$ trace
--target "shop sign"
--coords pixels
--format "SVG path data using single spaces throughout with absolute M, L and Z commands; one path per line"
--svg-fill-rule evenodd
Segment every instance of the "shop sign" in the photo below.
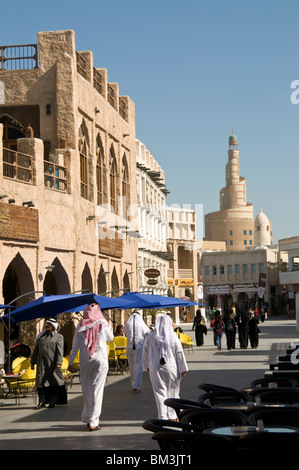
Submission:
M 207 294 L 210 295 L 221 295 L 228 294 L 230 293 L 229 288 L 229 286 L 209 286 L 207 289 Z
M 256 292 L 257 290 L 257 286 L 254 284 L 247 284 L 242 285 L 234 285 L 233 288 L 234 292 L 238 293 L 243 292 Z
M 195 282 L 194 284 L 194 279 L 180 279 L 180 286 L 184 287 L 187 286 L 194 286 Z
M 150 268 L 151 269 L 147 269 L 144 273 L 145 276 L 150 278 L 154 278 L 159 277 L 161 273 L 160 272 L 158 269 Z

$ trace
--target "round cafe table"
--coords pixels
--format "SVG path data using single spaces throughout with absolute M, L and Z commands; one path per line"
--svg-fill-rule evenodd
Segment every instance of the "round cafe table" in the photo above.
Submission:
M 246 434 L 250 432 L 254 432 L 258 433 L 259 432 L 255 426 L 225 426 L 221 427 L 217 427 L 205 429 L 202 433 L 225 436 L 232 438 L 239 438 L 242 434 Z M 264 425 L 264 432 L 275 433 L 294 433 L 299 432 L 299 428 L 294 427 L 290 426 L 286 426 Z

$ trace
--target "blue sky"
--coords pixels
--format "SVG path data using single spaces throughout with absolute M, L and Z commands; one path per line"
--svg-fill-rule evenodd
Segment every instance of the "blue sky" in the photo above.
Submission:
M 38 31 L 69 29 L 75 30 L 76 50 L 92 50 L 94 57 L 94 66 L 108 69 L 108 81 L 119 83 L 120 94 L 129 96 L 135 102 L 136 116 L 136 137 L 145 144 L 165 172 L 166 184 L 170 192 L 166 203 L 183 206 L 203 204 L 203 214 L 219 210 L 219 191 L 225 184 L 225 166 L 227 162 L 228 138 L 233 129 L 239 140 L 240 162 L 240 174 L 247 179 L 247 201 L 253 203 L 255 216 L 261 207 L 272 221 L 274 243 L 280 238 L 299 235 L 298 203 L 299 199 L 299 104 L 291 103 L 291 83 L 299 78 L 299 2 L 295 0 L 278 1 L 274 0 L 247 1 L 239 0 L 153 0 L 149 1 L 135 0 L 105 2 L 100 0 L 39 2 L 34 0 L 20 1 L 1 5 L 0 45 L 36 43 Z

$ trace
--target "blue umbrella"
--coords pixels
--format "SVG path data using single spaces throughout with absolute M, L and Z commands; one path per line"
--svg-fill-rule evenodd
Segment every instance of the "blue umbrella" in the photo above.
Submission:
M 45 295 L 16 309 L 8 315 L 3 315 L 2 320 L 6 322 L 10 319 L 13 323 L 18 323 L 38 318 L 48 318 L 64 312 L 69 312 L 83 310 L 85 306 L 92 302 L 97 302 L 100 306 L 101 310 L 115 309 L 134 308 L 133 302 L 126 301 L 122 299 L 97 295 L 93 293 L 88 294 L 51 295 Z
M 165 308 L 178 307 L 184 307 L 196 305 L 200 305 L 200 304 L 182 299 L 174 297 L 170 297 L 158 295 L 150 294 L 135 292 L 128 292 L 117 298 L 120 300 L 130 301 L 135 302 L 135 306 L 132 308 L 149 309 Z

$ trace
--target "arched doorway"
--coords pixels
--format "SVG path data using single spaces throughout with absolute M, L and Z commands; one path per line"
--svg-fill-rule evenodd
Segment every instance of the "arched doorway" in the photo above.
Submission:
M 2 289 L 4 301 L 5 304 L 10 304 L 19 307 L 35 299 L 34 288 L 34 282 L 29 268 L 22 256 L 18 253 L 7 267 L 3 278 Z M 10 339 L 10 346 L 19 343 L 32 347 L 33 342 L 36 335 L 36 320 L 25 322 L 16 325 L 12 325 L 9 332 L 6 327 L 4 330 L 4 347 L 8 352 L 9 342 Z
M 5 272 L 3 280 L 2 288 L 4 303 L 7 304 L 11 302 L 18 297 L 24 294 L 28 293 L 29 296 L 34 290 L 34 284 L 32 276 L 29 268 L 22 256 L 18 253 L 8 266 Z M 28 302 L 25 296 L 12 304 L 18 307 Z
M 116 297 L 119 296 L 119 288 L 120 290 L 118 276 L 116 270 L 114 266 L 111 278 L 111 284 L 112 296 Z
M 104 294 L 107 292 L 107 285 L 105 272 L 103 267 L 101 264 L 101 266 L 98 277 L 98 293 L 99 295 Z
M 81 283 L 82 291 L 86 291 L 92 293 L 93 291 L 93 285 L 92 278 L 89 266 L 88 267 L 88 263 L 86 263 L 84 269 L 82 273 L 81 279 Z
M 127 271 L 126 269 L 125 275 L 123 277 L 123 286 L 124 292 L 129 291 L 130 291 L 130 279 Z
M 70 284 L 68 276 L 66 272 L 59 259 L 56 257 L 50 265 L 55 267 L 47 271 L 43 285 L 44 292 L 48 295 L 58 295 L 56 294 L 62 295 L 70 293 Z
M 244 313 L 248 311 L 250 307 L 250 304 L 248 296 L 246 292 L 242 292 L 238 294 L 237 298 L 237 302 L 238 310 L 242 313 Z

